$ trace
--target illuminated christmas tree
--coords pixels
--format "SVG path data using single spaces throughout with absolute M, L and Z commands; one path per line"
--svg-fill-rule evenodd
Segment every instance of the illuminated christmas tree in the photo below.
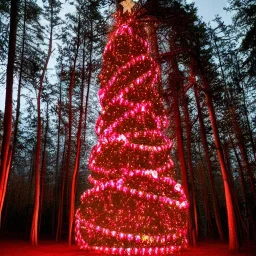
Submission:
M 76 215 L 76 241 L 81 248 L 101 252 L 108 255 L 168 255 L 178 252 L 187 246 L 186 235 L 187 231 L 188 203 L 182 187 L 172 179 L 173 171 L 173 163 L 170 157 L 171 142 L 164 133 L 169 124 L 164 108 L 163 100 L 159 93 L 158 88 L 160 72 L 158 64 L 150 57 L 150 49 L 145 31 L 142 23 L 136 20 L 136 15 L 130 11 L 134 4 L 131 0 L 122 1 L 125 14 L 117 13 L 115 27 L 109 38 L 103 54 L 103 66 L 99 76 L 101 85 L 99 95 L 102 111 L 96 123 L 96 132 L 98 136 L 98 143 L 92 150 L 89 161 L 89 167 L 92 173 L 89 177 L 89 181 L 93 184 L 93 188 L 85 191 L 81 198 L 81 206 Z

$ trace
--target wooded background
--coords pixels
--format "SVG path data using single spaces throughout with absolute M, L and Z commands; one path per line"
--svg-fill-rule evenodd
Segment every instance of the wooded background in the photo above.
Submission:
M 88 156 L 97 139 L 94 133 L 94 126 L 100 110 L 98 103 L 97 92 L 99 88 L 98 77 L 101 66 L 103 50 L 113 23 L 113 13 L 120 8 L 119 1 L 109 0 L 76 0 L 67 2 L 56 0 L 37 1 L 33 0 L 0 1 L 0 84 L 6 91 L 5 113 L 0 111 L 0 136 L 1 154 L 0 177 L 0 200 L 1 234 L 14 233 L 30 239 L 33 244 L 38 244 L 38 235 L 72 241 L 74 211 L 79 205 L 79 196 L 88 186 L 87 179 L 89 172 L 87 164 Z M 235 249 L 245 241 L 256 239 L 256 192 L 255 188 L 256 168 L 256 117 L 255 113 L 256 51 L 256 0 L 230 0 L 227 10 L 233 14 L 232 24 L 226 25 L 219 16 L 215 18 L 214 26 L 207 25 L 199 18 L 194 4 L 188 4 L 182 0 L 140 0 L 135 11 L 139 11 L 138 17 L 144 24 L 148 32 L 153 56 L 161 66 L 162 74 L 161 90 L 166 102 L 166 107 L 171 124 L 167 134 L 174 142 L 172 157 L 175 164 L 175 179 L 181 182 L 190 201 L 189 239 L 194 246 L 198 239 L 207 237 L 225 239 L 229 236 L 230 248 Z M 48 68 L 49 62 L 53 59 L 57 60 L 54 71 Z M 64 17 L 63 5 L 67 11 Z

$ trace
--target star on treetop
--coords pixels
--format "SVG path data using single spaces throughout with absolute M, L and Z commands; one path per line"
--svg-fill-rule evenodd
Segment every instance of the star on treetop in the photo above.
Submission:
M 127 0 L 123 1 L 120 3 L 123 7 L 123 12 L 124 14 L 127 10 L 129 13 L 133 12 L 131 10 L 135 4 L 132 0 Z

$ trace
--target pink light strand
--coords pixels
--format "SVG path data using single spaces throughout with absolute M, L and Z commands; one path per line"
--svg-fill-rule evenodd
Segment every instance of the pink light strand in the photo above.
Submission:
M 81 197 L 82 204 L 92 196 L 99 195 L 109 190 L 118 192 L 126 196 L 138 198 L 150 203 L 158 202 L 165 206 L 170 206 L 174 209 L 187 211 L 189 204 L 181 185 L 169 177 L 162 177 L 161 174 L 169 170 L 174 166 L 170 156 L 163 165 L 152 170 L 138 169 L 134 169 L 129 166 L 125 166 L 119 169 L 106 169 L 97 165 L 95 158 L 104 152 L 106 146 L 112 143 L 120 143 L 120 148 L 127 148 L 141 152 L 150 152 L 154 153 L 163 152 L 168 152 L 172 146 L 172 142 L 164 135 L 163 130 L 168 127 L 168 120 L 167 116 L 157 116 L 153 110 L 153 106 L 151 102 L 145 102 L 136 103 L 123 98 L 136 88 L 143 87 L 148 78 L 152 80 L 147 84 L 153 91 L 156 98 L 159 98 L 159 94 L 155 87 L 158 80 L 160 71 L 158 66 L 154 60 L 150 57 L 150 46 L 141 36 L 135 35 L 131 25 L 134 19 L 129 19 L 126 23 L 121 25 L 111 36 L 104 51 L 103 58 L 114 52 L 116 37 L 126 35 L 134 38 L 138 42 L 138 47 L 144 47 L 146 53 L 132 58 L 124 65 L 118 68 L 116 73 L 106 82 L 102 83 L 99 92 L 100 103 L 103 108 L 102 116 L 109 106 L 122 106 L 127 108 L 123 115 L 110 124 L 99 117 L 95 128 L 96 132 L 99 137 L 98 143 L 92 150 L 89 160 L 89 167 L 93 173 L 100 174 L 105 178 L 95 179 L 91 174 L 88 178 L 89 182 L 93 185 L 92 189 L 86 190 Z M 81 212 L 79 208 L 76 214 L 75 238 L 81 249 L 87 249 L 109 255 L 167 255 L 177 253 L 183 248 L 187 246 L 186 232 L 186 228 L 170 228 L 171 234 L 155 235 L 146 235 L 147 240 L 154 241 L 155 247 L 145 247 L 140 243 L 146 238 L 139 234 L 125 233 L 96 225 L 90 220 L 86 220 Z M 145 192 L 139 189 L 131 188 L 126 184 L 126 180 L 133 177 L 144 177 L 155 182 L 166 185 L 177 194 L 177 198 L 173 199 L 167 196 L 154 194 L 149 192 Z M 90 234 L 98 233 L 102 236 L 111 237 L 121 241 L 133 241 L 139 246 L 130 248 L 102 246 L 93 246 L 88 244 L 84 239 L 82 233 L 83 230 Z M 156 130 L 147 130 L 135 132 L 127 132 L 123 134 L 119 134 L 117 130 L 123 123 L 131 118 L 140 118 L 145 113 L 149 113 L 156 126 Z M 113 86 L 119 78 L 126 72 L 145 61 L 151 63 L 149 70 L 142 75 L 136 78 L 128 85 L 124 89 L 120 89 L 112 98 L 109 97 Z M 157 138 L 162 144 L 153 146 L 133 143 L 133 140 L 143 137 L 150 137 Z M 122 174 L 122 178 L 117 178 L 109 179 L 109 175 L 113 175 L 118 172 Z M 175 240 L 184 239 L 183 246 L 175 245 Z M 171 240 L 174 244 L 172 245 L 164 245 Z M 160 104 L 164 104 L 161 99 Z

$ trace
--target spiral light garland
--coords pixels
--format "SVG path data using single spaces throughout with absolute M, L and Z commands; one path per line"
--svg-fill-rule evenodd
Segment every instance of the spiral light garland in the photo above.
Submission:
M 81 198 L 81 205 L 76 214 L 76 240 L 81 249 L 87 249 L 109 255 L 169 255 L 180 251 L 188 245 L 186 237 L 187 229 L 188 209 L 189 205 L 181 185 L 175 182 L 172 177 L 173 173 L 172 169 L 173 163 L 169 155 L 172 145 L 171 141 L 165 136 L 164 131 L 168 126 L 168 120 L 164 109 L 163 100 L 158 91 L 157 87 L 160 71 L 158 65 L 150 56 L 150 49 L 144 29 L 133 14 L 117 15 L 116 22 L 117 28 L 111 33 L 103 54 L 103 66 L 99 77 L 101 84 L 99 95 L 102 112 L 97 121 L 95 129 L 99 138 L 97 144 L 92 150 L 89 161 L 89 167 L 92 173 L 89 177 L 92 188 L 84 192 Z

